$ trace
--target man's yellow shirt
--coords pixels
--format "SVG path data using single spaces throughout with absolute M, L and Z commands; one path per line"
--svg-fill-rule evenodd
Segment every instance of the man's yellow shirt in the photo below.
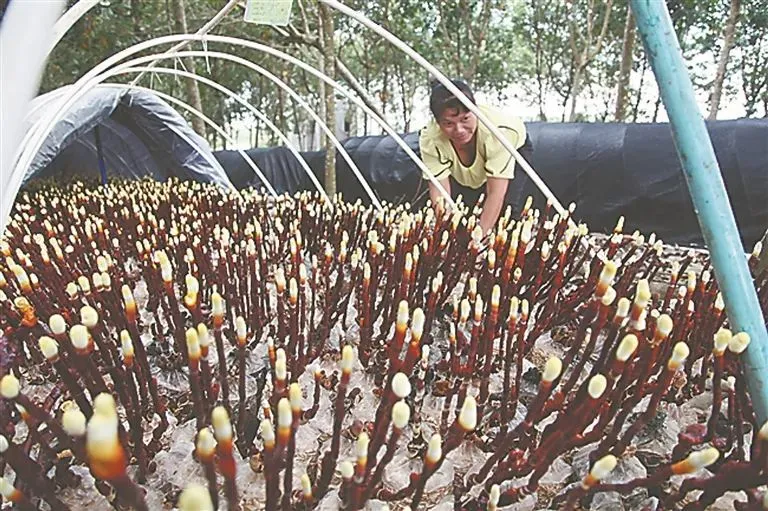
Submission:
M 441 179 L 451 175 L 461 185 L 475 189 L 479 188 L 486 182 L 488 177 L 512 179 L 514 175 L 515 161 L 511 154 L 478 118 L 476 145 L 476 156 L 472 165 L 468 167 L 462 164 L 448 137 L 444 135 L 434 118 L 427 126 L 420 131 L 419 143 L 422 159 L 429 170 L 436 179 Z M 520 118 L 506 114 L 498 109 L 483 105 L 477 105 L 480 110 L 505 136 L 515 149 L 520 148 L 526 141 L 526 127 Z

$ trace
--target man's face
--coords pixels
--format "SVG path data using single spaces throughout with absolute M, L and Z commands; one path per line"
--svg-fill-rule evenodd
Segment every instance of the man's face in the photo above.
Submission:
M 455 108 L 445 109 L 438 119 L 438 124 L 442 131 L 451 141 L 455 146 L 460 147 L 470 143 L 477 129 L 477 117 L 470 111 L 462 112 Z

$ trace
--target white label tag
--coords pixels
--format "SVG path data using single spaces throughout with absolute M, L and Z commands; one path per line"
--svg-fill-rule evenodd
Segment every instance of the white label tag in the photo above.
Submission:
M 261 24 L 285 26 L 289 23 L 293 0 L 247 0 L 245 12 L 244 21 L 252 23 Z

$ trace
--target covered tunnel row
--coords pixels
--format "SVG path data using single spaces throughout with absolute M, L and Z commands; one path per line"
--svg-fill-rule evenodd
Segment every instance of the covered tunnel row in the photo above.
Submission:
M 573 202 L 577 205 L 575 217 L 597 231 L 611 230 L 619 216 L 625 216 L 625 229 L 656 234 L 668 243 L 702 244 L 703 240 L 668 124 L 620 124 L 544 123 L 528 123 L 529 133 L 534 146 L 532 165 L 564 205 Z M 708 128 L 745 247 L 750 248 L 768 228 L 768 118 L 708 122 Z M 427 187 L 417 167 L 390 136 L 370 136 L 348 138 L 343 144 L 380 198 L 391 202 L 406 201 L 417 204 L 427 199 Z M 278 192 L 293 192 L 311 188 L 311 184 L 293 155 L 283 147 L 246 151 L 265 173 Z M 220 151 L 214 153 L 236 187 L 260 186 L 260 182 L 236 151 Z M 347 200 L 366 199 L 362 189 L 343 160 L 337 158 L 337 187 Z M 531 194 L 541 206 L 545 199 L 523 172 L 518 172 L 513 185 L 520 204 Z M 323 181 L 324 151 L 303 153 L 316 176 Z M 418 133 L 409 133 L 403 137 L 413 150 L 418 151 Z

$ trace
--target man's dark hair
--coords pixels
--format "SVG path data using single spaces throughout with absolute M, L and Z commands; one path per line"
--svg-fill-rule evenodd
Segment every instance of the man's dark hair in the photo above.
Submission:
M 449 109 L 455 109 L 460 113 L 465 113 L 469 110 L 458 98 L 441 83 L 436 78 L 430 81 L 431 92 L 430 97 L 430 109 L 436 119 L 438 119 L 442 113 Z M 473 93 L 469 86 L 465 81 L 455 79 L 450 81 L 456 88 L 468 97 L 472 104 L 476 104 Z

